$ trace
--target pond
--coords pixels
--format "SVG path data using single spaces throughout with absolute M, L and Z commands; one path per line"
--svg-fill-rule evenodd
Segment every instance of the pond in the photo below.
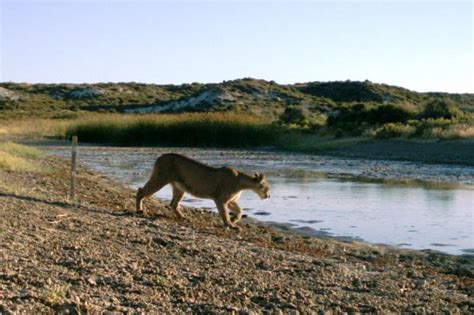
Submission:
M 278 223 L 305 234 L 358 240 L 374 243 L 381 243 L 405 248 L 422 249 L 433 249 L 452 254 L 474 254 L 473 220 L 474 206 L 474 167 L 451 165 L 428 165 L 423 163 L 357 159 L 257 150 L 232 150 L 177 148 L 128 148 L 81 146 L 79 150 L 79 161 L 84 165 L 105 174 L 134 188 L 142 185 L 147 181 L 154 162 L 159 155 L 170 152 L 179 153 L 213 166 L 232 166 L 247 173 L 264 172 L 271 186 L 271 199 L 261 200 L 251 192 L 244 192 L 239 202 L 245 214 L 258 220 Z M 182 205 L 216 210 L 211 200 L 202 200 L 186 194 Z M 50 152 L 64 156 L 70 156 L 70 147 L 48 147 Z M 169 186 L 154 194 L 158 199 L 171 200 L 171 190 Z

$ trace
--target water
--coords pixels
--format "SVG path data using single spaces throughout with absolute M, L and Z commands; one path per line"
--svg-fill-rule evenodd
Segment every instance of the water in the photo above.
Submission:
M 292 228 L 308 234 L 361 240 L 373 243 L 382 243 L 406 248 L 423 249 L 433 249 L 453 254 L 472 253 L 474 246 L 474 198 L 474 167 L 443 165 L 430 165 L 408 162 L 378 161 L 259 151 L 201 149 L 80 147 L 79 159 L 82 163 L 135 188 L 144 184 L 147 180 L 156 157 L 165 152 L 181 153 L 213 166 L 229 165 L 250 173 L 255 171 L 264 172 L 271 186 L 271 198 L 262 202 L 253 192 L 244 192 L 239 202 L 245 214 L 258 220 L 284 223 Z M 183 204 L 188 206 L 215 209 L 214 202 L 186 195 Z M 154 196 L 166 200 L 171 200 L 171 187 L 165 187 Z M 55 154 L 70 155 L 70 148 L 55 147 L 49 149 Z

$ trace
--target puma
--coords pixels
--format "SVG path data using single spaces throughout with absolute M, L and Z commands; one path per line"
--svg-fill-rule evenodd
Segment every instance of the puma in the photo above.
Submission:
M 254 192 L 262 199 L 266 199 L 270 197 L 269 190 L 269 185 L 265 179 L 264 174 L 256 173 L 253 177 L 229 167 L 225 167 L 215 168 L 178 154 L 164 154 L 157 159 L 154 165 L 153 171 L 149 180 L 143 187 L 138 189 L 136 200 L 136 208 L 137 212 L 145 212 L 143 206 L 143 200 L 148 198 L 163 187 L 168 184 L 172 185 L 173 196 L 170 205 L 178 217 L 182 219 L 184 217 L 179 208 L 179 204 L 183 197 L 184 193 L 189 193 L 196 197 L 214 200 L 225 227 L 237 229 L 236 223 L 242 218 L 242 210 L 237 203 L 237 201 L 243 190 L 250 190 Z M 229 219 L 229 210 L 233 211 L 233 217 Z

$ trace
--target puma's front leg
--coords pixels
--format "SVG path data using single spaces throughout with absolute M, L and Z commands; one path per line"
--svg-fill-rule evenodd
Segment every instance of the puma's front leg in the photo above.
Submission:
M 185 219 L 185 218 L 180 210 L 180 208 L 179 204 L 182 199 L 184 195 L 184 191 L 181 190 L 174 185 L 173 186 L 173 197 L 171 202 L 170 205 L 173 210 L 178 218 L 182 220 Z
M 226 227 L 232 228 L 235 229 L 239 229 L 230 221 L 229 216 L 226 205 L 224 202 L 215 201 L 216 205 L 217 208 L 222 219 L 225 228 Z
M 136 196 L 136 212 L 139 213 L 146 214 L 146 212 L 143 206 L 143 201 L 144 197 L 143 188 L 139 187 Z
M 231 202 L 229 202 L 228 206 L 230 210 L 234 213 L 234 215 L 231 220 L 231 223 L 235 224 L 241 220 L 242 214 L 242 210 L 237 203 L 238 202 L 233 201 Z

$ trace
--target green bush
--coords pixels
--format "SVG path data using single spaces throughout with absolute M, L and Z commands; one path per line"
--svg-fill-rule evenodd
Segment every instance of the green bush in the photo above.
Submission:
M 463 115 L 462 111 L 458 108 L 454 102 L 448 99 L 438 99 L 430 102 L 425 106 L 424 110 L 420 113 L 420 118 L 425 119 L 438 119 L 442 118 L 446 119 L 450 119 L 462 116 Z
M 404 108 L 398 107 L 389 104 L 387 105 L 382 105 L 369 110 L 368 113 L 368 117 L 367 121 L 371 124 L 381 124 L 388 123 L 405 122 L 414 117 L 414 113 Z
M 309 121 L 304 109 L 302 107 L 290 106 L 288 107 L 287 107 L 282 115 L 280 115 L 280 121 L 285 124 L 294 124 L 302 126 L 304 125 L 308 125 Z
M 327 121 L 328 126 L 334 127 L 338 127 L 345 130 L 351 130 L 360 125 L 367 120 L 367 116 L 368 108 L 365 104 L 360 103 L 349 107 L 342 107 L 337 111 L 329 115 Z
M 414 126 L 398 123 L 388 123 L 386 124 L 385 124 L 376 131 L 375 136 L 375 137 L 379 139 L 397 138 L 404 137 L 402 138 L 407 138 L 411 136 L 415 133 L 416 129 Z
M 350 107 L 344 107 L 339 111 L 328 118 L 328 125 L 338 127 L 346 130 L 350 130 L 359 127 L 369 125 L 378 125 L 388 123 L 396 123 L 405 122 L 415 117 L 415 114 L 411 111 L 407 109 L 388 104 L 388 105 L 373 106 L 371 107 L 365 104 L 357 104 Z

